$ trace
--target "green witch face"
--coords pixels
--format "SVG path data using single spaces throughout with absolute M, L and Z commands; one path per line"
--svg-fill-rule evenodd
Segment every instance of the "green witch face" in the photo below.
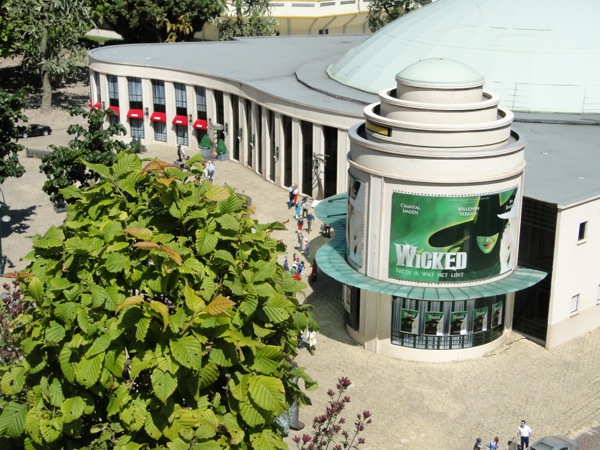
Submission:
M 478 247 L 482 253 L 487 254 L 491 253 L 495 247 L 499 238 L 499 232 L 491 236 L 476 236 L 476 240 Z

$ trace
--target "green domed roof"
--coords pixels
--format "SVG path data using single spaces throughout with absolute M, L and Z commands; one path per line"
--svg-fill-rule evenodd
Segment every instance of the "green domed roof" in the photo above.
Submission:
M 470 67 L 460 62 L 441 58 L 431 58 L 422 60 L 407 67 L 396 75 L 396 80 L 402 80 L 407 81 L 413 84 L 419 84 L 423 83 L 430 84 L 472 86 L 482 85 L 484 82 L 484 78 Z
M 375 94 L 394 85 L 395 74 L 418 61 L 429 58 L 443 58 L 462 62 L 486 78 L 484 90 L 499 94 L 501 106 L 517 111 L 528 112 L 600 113 L 600 28 L 597 23 L 600 16 L 600 0 L 572 0 L 567 3 L 554 0 L 438 0 L 404 16 L 383 28 L 351 50 L 328 69 L 330 77 L 346 85 Z

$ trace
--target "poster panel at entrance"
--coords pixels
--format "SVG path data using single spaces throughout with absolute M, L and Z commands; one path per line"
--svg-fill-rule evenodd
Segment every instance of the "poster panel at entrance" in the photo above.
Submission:
M 365 218 L 366 184 L 355 178 L 350 175 L 349 180 L 347 216 L 346 243 L 347 259 L 350 264 L 357 269 L 361 269 L 363 265 L 364 232 L 365 228 L 364 222 Z
M 518 226 L 520 211 L 518 187 L 504 191 L 474 196 L 452 197 L 429 196 L 396 192 L 392 194 L 388 275 L 390 278 L 428 283 L 457 283 L 493 278 L 511 271 L 515 267 Z

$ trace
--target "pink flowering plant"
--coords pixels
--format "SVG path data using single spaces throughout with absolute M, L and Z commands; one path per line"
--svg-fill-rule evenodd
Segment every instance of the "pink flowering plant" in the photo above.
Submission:
M 366 410 L 356 416 L 353 429 L 350 432 L 343 427 L 346 423 L 345 419 L 342 415 L 343 410 L 350 401 L 350 397 L 344 394 L 351 384 L 351 381 L 346 377 L 340 377 L 336 386 L 336 391 L 329 389 L 327 393 L 329 399 L 325 414 L 317 416 L 313 419 L 312 434 L 304 434 L 301 436 L 294 436 L 293 441 L 299 450 L 327 450 L 358 449 L 360 445 L 365 443 L 365 439 L 359 436 L 372 421 L 372 415 L 370 411 Z

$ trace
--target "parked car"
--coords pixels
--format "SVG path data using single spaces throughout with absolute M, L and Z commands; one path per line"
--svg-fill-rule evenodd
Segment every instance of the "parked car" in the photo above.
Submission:
M 23 138 L 39 136 L 46 136 L 51 134 L 52 130 L 50 126 L 37 124 L 30 124 L 25 127 L 19 137 Z
M 532 444 L 529 448 L 531 450 L 579 450 L 578 444 L 573 440 L 563 436 L 559 435 L 553 435 L 541 439 Z

